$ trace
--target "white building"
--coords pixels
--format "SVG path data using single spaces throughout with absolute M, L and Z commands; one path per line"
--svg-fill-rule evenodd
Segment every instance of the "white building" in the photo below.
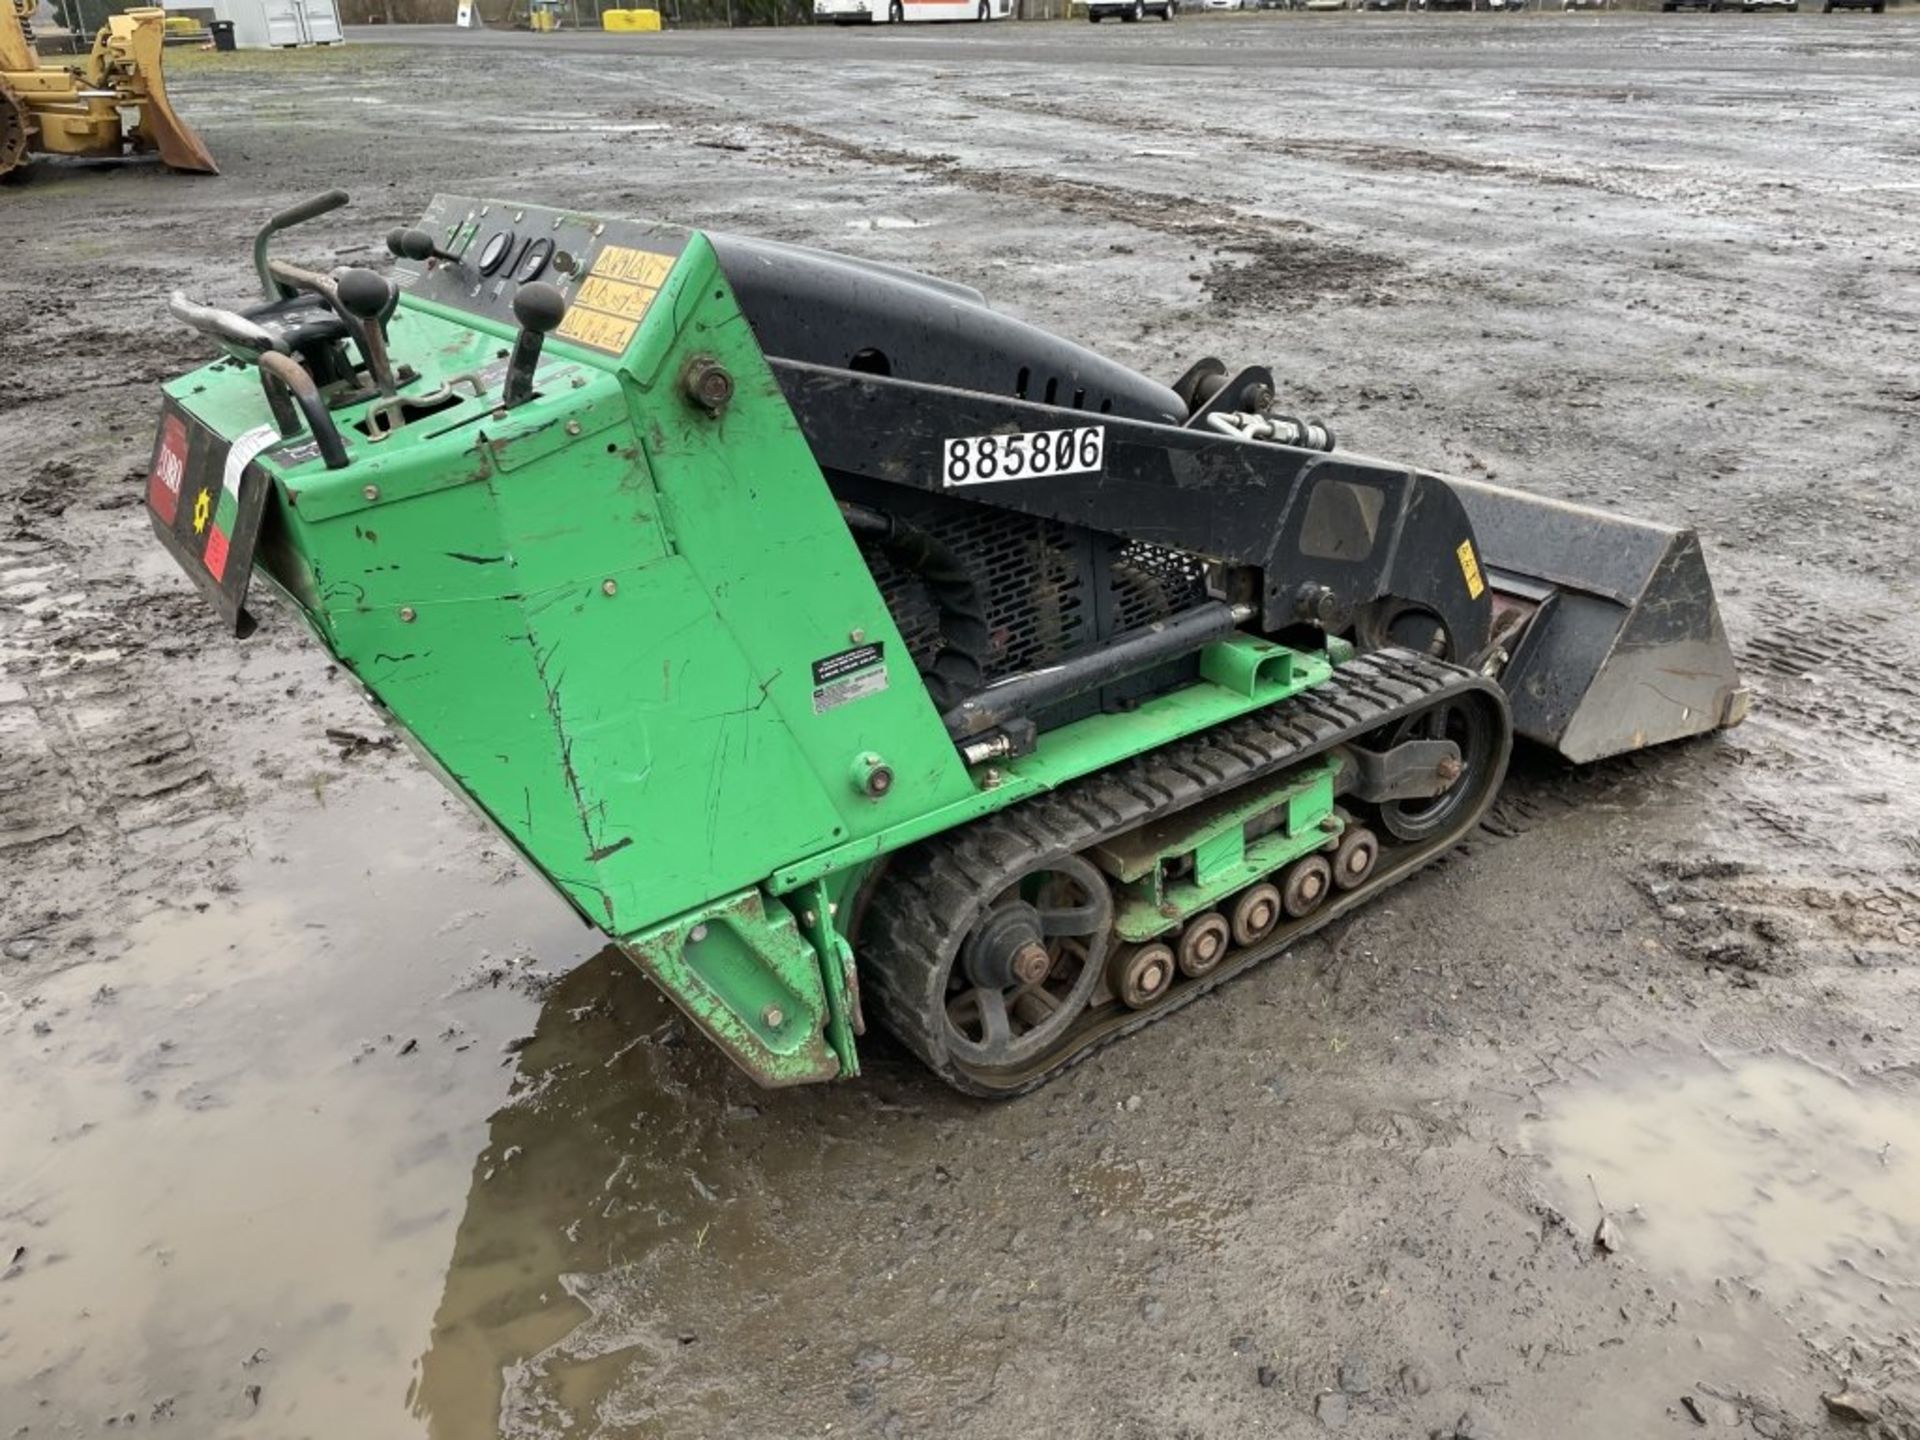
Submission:
M 233 22 L 236 45 L 241 48 L 266 48 L 338 43 L 344 37 L 336 0 L 199 0 L 190 2 L 185 9 L 209 8 L 215 19 Z

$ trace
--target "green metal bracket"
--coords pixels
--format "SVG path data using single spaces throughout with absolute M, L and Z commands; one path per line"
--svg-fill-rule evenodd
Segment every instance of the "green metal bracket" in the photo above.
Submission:
M 746 890 L 618 942 L 623 952 L 691 1017 L 711 1039 L 760 1082 L 774 1087 L 830 1079 L 842 1074 L 840 1042 L 851 1052 L 850 1032 L 832 1039 L 833 1007 L 819 954 L 784 903 L 769 902 L 757 888 Z
M 1237 694 L 1256 699 L 1268 693 L 1288 693 L 1293 681 L 1295 661 L 1306 657 L 1286 647 L 1250 637 L 1236 637 L 1230 640 L 1209 645 L 1202 651 L 1200 669 L 1204 678 Z
M 1142 833 L 1136 845 L 1102 851 L 1096 858 L 1124 884 L 1116 909 L 1116 933 L 1124 940 L 1137 943 L 1157 938 L 1225 897 L 1309 853 L 1336 843 L 1346 824 L 1334 805 L 1334 787 L 1341 765 L 1331 758 L 1295 771 L 1252 796 L 1236 795 Z M 1284 824 L 1249 840 L 1249 823 L 1284 805 Z M 1190 857 L 1192 862 L 1191 878 L 1167 879 L 1167 863 Z
M 844 1078 L 859 1074 L 855 1036 L 857 1032 L 855 1009 L 858 984 L 853 950 L 833 919 L 837 908 L 832 887 L 824 880 L 811 883 L 793 894 L 792 901 L 798 905 L 801 929 L 815 949 L 821 973 L 828 1017 L 825 1035 L 840 1063 L 840 1073 Z

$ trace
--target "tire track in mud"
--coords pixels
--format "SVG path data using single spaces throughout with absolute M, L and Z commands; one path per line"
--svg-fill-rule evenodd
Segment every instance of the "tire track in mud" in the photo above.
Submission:
M 120 929 L 137 905 L 218 883 L 244 844 L 231 819 L 231 799 L 182 715 L 188 713 L 179 698 L 160 695 L 140 672 L 148 644 L 135 619 L 161 599 L 89 589 L 64 546 L 22 527 L 0 546 L 0 857 L 16 880 L 9 890 L 0 939 L 10 960 L 37 958 L 36 973 L 71 964 Z
M 1920 946 L 1920 827 L 1911 802 L 1920 767 L 1920 651 L 1904 637 L 1899 616 L 1884 607 L 1848 609 L 1775 580 L 1759 587 L 1736 654 L 1744 680 L 1754 690 L 1755 772 L 1714 787 L 1747 822 L 1752 843 L 1738 859 L 1724 853 L 1669 856 L 1644 864 L 1633 879 L 1675 952 L 1751 985 L 1754 974 L 1775 975 L 1806 968 L 1887 968 L 1907 965 Z
M 1195 277 L 1219 303 L 1236 304 L 1256 296 L 1269 301 L 1277 291 L 1297 301 L 1375 287 L 1404 268 L 1402 262 L 1382 253 L 1310 237 L 1317 227 L 1297 217 L 1261 215 L 1228 203 L 1165 190 L 1142 189 L 1027 170 L 977 166 L 957 154 L 848 140 L 801 122 L 746 118 L 692 97 L 653 92 L 636 117 L 647 120 L 671 119 L 700 147 L 739 153 L 754 163 L 801 169 L 827 161 L 850 162 L 877 170 L 922 177 L 980 195 L 1133 228 L 1248 256 L 1243 265 L 1221 257 Z M 988 103 L 969 95 L 968 103 Z
M 1742 649 L 1741 663 L 1762 685 L 1766 709 L 1803 730 L 1818 744 L 1835 733 L 1874 748 L 1887 747 L 1905 759 L 1920 760 L 1920 650 L 1889 635 L 1895 616 L 1882 608 L 1840 613 L 1778 582 L 1763 587 L 1755 610 L 1759 623 Z
M 1786 794 L 1775 804 L 1737 768 L 1725 777 L 1707 777 L 1707 792 L 1753 823 L 1758 843 L 1743 860 L 1683 848 L 1651 856 L 1628 873 L 1628 879 L 1663 928 L 1670 951 L 1684 959 L 1732 973 L 1745 985 L 1756 975 L 1780 975 L 1811 967 L 1890 967 L 1906 964 L 1920 948 L 1920 828 L 1887 835 L 1891 849 L 1907 863 L 1876 869 L 1813 832 Z M 1671 766 L 1693 763 L 1685 752 L 1655 750 L 1626 755 L 1574 769 L 1540 755 L 1519 757 L 1501 793 L 1475 832 L 1429 867 L 1433 871 L 1468 862 L 1488 849 L 1567 822 L 1586 809 L 1606 810 L 1671 782 Z M 1746 647 L 1767 649 L 1764 633 Z
M 1225 203 L 1165 191 L 1145 190 L 1013 169 L 982 168 L 945 152 L 918 152 L 842 139 L 794 122 L 772 122 L 755 128 L 779 135 L 805 150 L 878 168 L 919 175 L 978 194 L 1025 204 L 1036 204 L 1087 219 L 1116 223 L 1248 257 L 1243 263 L 1217 257 L 1206 271 L 1192 274 L 1215 302 L 1230 306 L 1271 301 L 1280 295 L 1296 302 L 1359 291 L 1378 301 L 1381 284 L 1404 268 L 1399 261 L 1378 252 L 1308 237 L 1316 227 L 1298 218 L 1259 215 Z
M 1507 181 L 1525 185 L 1573 187 L 1617 195 L 1631 195 L 1636 192 L 1617 184 L 1606 183 L 1593 171 L 1570 172 L 1484 160 L 1472 156 L 1411 146 L 1329 138 L 1251 133 L 1243 137 L 1228 137 L 1228 143 L 1253 152 L 1263 161 L 1279 158 L 1325 160 L 1386 174 L 1433 174 Z M 1223 136 L 1206 126 L 1159 119 L 1143 134 L 1138 113 L 1028 98 L 1021 94 L 963 93 L 970 106 L 1057 120 L 1070 124 L 1121 132 L 1131 142 L 1179 138 L 1203 147 L 1206 152 L 1219 154 Z
M 981 168 L 943 151 L 922 152 L 843 139 L 795 122 L 776 121 L 753 124 L 752 129 L 784 138 L 802 149 L 879 168 L 913 173 L 935 178 L 979 194 L 1045 205 L 1065 213 L 1114 222 L 1185 239 L 1202 240 L 1228 248 L 1250 249 L 1283 238 L 1297 238 L 1315 228 L 1305 220 L 1255 215 L 1232 207 L 1166 191 L 1138 190 L 1097 182 L 1017 170 Z

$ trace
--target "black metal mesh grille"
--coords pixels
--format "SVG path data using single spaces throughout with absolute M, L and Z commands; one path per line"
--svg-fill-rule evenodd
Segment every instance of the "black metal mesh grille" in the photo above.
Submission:
M 1135 629 L 1206 600 L 1204 564 L 1193 555 L 1144 542 L 1121 542 L 1111 564 L 1112 616 L 1110 630 L 1116 633 Z
M 984 668 L 988 681 L 1050 664 L 1120 632 L 1145 625 L 1205 599 L 1204 565 L 1193 556 L 1143 542 L 1131 542 L 1080 527 L 944 497 L 891 497 L 895 511 L 954 550 L 975 579 L 986 604 L 992 644 Z M 916 664 L 924 670 L 942 644 L 937 611 L 921 579 L 891 561 L 877 540 L 861 537 L 862 552 Z M 1097 593 L 1103 576 L 1110 594 Z
M 1073 526 L 959 502 L 916 513 L 911 519 L 957 553 L 973 576 L 986 602 L 992 649 L 984 667 L 989 680 L 1053 662 L 1083 645 L 1093 619 L 1085 549 Z M 877 544 L 865 540 L 862 548 L 880 590 L 916 662 L 923 668 L 941 645 L 937 612 L 921 580 L 893 564 Z

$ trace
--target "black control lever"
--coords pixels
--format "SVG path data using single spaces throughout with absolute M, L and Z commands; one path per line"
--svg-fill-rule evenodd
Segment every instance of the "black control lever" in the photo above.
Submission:
M 461 257 L 435 245 L 432 236 L 423 229 L 402 227 L 390 231 L 386 241 L 388 250 L 396 257 L 419 261 L 435 258 L 459 264 Z
M 519 286 L 512 303 L 513 314 L 521 327 L 510 360 L 504 387 L 504 404 L 508 409 L 523 404 L 533 397 L 533 378 L 546 334 L 560 325 L 565 313 L 567 301 L 556 287 L 536 281 Z
M 334 290 L 340 306 L 359 322 L 359 338 L 371 374 L 382 395 L 390 397 L 396 394 L 396 383 L 386 342 L 385 321 L 397 298 L 397 289 L 385 278 L 365 268 L 351 268 L 338 275 Z

